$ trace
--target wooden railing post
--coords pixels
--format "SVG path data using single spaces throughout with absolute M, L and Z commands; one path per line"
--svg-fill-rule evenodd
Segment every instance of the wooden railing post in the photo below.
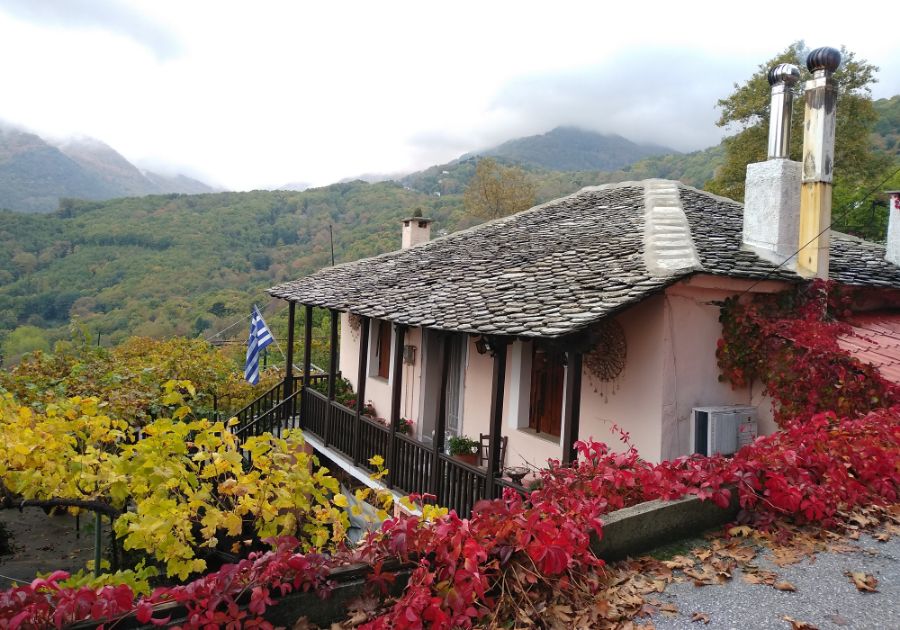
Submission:
M 400 417 L 400 404 L 402 388 L 402 376 L 403 354 L 406 326 L 395 323 L 395 339 L 392 372 L 392 387 L 390 421 L 387 452 L 385 456 L 385 466 L 389 471 L 387 482 L 388 489 L 393 487 L 393 481 L 396 477 L 391 467 L 394 466 L 395 434 Z
M 329 370 L 327 396 L 328 400 L 325 420 L 324 441 L 324 445 L 328 446 L 331 440 L 331 420 L 333 413 L 333 403 L 335 399 L 338 356 L 338 330 L 339 312 L 335 310 L 330 310 L 330 347 Z
M 442 485 L 440 475 L 441 471 L 440 456 L 444 449 L 444 443 L 446 428 L 446 410 L 447 386 L 449 374 L 452 335 L 448 333 L 443 337 L 442 350 L 439 405 L 432 447 L 432 463 L 430 491 L 436 498 L 436 504 L 442 505 L 441 487 Z
M 353 427 L 353 436 L 352 447 L 353 461 L 354 465 L 358 465 L 360 457 L 361 413 L 365 403 L 366 383 L 368 374 L 367 369 L 369 331 L 370 321 L 367 317 L 361 317 L 359 354 L 357 378 L 357 388 L 355 421 Z
M 491 337 L 489 341 L 493 356 L 492 385 L 490 415 L 490 432 L 485 493 L 487 498 L 492 498 L 496 497 L 495 479 L 501 471 L 500 453 L 501 447 L 503 407 L 506 374 L 507 348 L 510 340 L 502 337 Z
M 568 351 L 567 356 L 567 362 L 564 419 L 562 442 L 563 446 L 562 461 L 563 465 L 569 465 L 578 457 L 574 444 L 578 440 L 579 432 L 582 376 L 582 353 L 577 351 Z

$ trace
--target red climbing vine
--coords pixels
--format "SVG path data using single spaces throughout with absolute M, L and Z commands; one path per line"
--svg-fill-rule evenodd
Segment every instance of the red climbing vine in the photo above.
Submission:
M 851 327 L 838 318 L 849 316 L 853 292 L 832 282 L 816 281 L 808 285 L 778 294 L 758 294 L 747 300 L 730 298 L 724 302 L 720 317 L 724 333 L 717 346 L 717 357 L 723 378 L 737 388 L 759 381 L 773 401 L 776 421 L 782 426 L 790 419 L 807 419 L 818 413 L 830 411 L 839 416 L 856 416 L 900 402 L 900 388 L 884 379 L 874 367 L 861 363 L 839 347 L 838 338 L 851 333 Z

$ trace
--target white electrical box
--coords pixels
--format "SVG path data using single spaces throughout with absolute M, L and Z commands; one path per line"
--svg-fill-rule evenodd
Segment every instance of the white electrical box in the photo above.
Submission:
M 750 406 L 729 405 L 723 406 L 698 407 L 693 409 L 691 425 L 691 452 L 709 456 L 716 454 L 732 455 L 742 447 L 754 441 L 758 434 L 757 408 Z

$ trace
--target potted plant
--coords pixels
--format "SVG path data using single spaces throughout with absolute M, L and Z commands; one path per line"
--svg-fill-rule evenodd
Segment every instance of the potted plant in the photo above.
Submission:
M 464 435 L 462 436 L 453 436 L 449 438 L 447 446 L 449 454 L 459 460 L 472 465 L 478 465 L 481 446 L 481 443 Z
M 407 435 L 412 435 L 414 425 L 413 421 L 409 419 L 401 418 L 397 425 L 396 432 L 400 434 Z

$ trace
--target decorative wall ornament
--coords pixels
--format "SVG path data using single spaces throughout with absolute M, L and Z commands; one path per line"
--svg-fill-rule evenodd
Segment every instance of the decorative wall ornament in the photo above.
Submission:
M 358 339 L 362 320 L 362 316 L 354 313 L 349 313 L 348 317 L 348 321 L 351 332 L 351 334 L 354 339 Z
M 592 349 L 584 355 L 583 363 L 592 382 L 594 382 L 595 390 L 601 393 L 608 400 L 608 393 L 614 393 L 618 388 L 615 382 L 625 368 L 627 353 L 627 345 L 624 330 L 616 320 L 605 319 L 593 328 L 591 336 L 594 341 Z M 609 387 L 604 384 L 612 384 L 612 392 L 608 391 Z

